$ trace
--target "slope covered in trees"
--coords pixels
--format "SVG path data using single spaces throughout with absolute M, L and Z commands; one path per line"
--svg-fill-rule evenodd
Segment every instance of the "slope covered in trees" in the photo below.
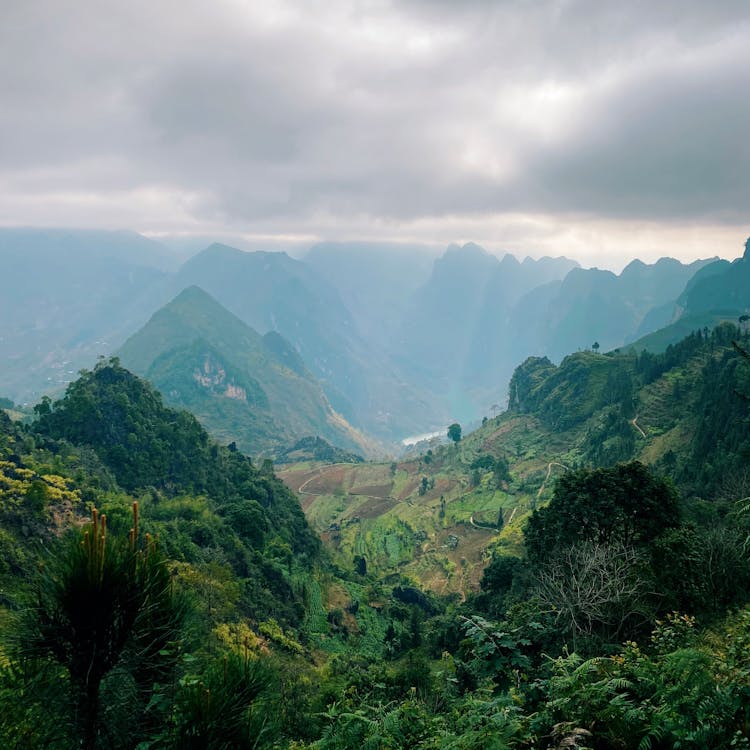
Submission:
M 263 548 L 277 539 L 297 555 L 316 555 L 319 544 L 308 528 L 296 501 L 270 471 L 259 470 L 241 452 L 216 445 L 192 415 L 165 406 L 159 393 L 119 365 L 116 360 L 102 362 L 92 371 L 84 374 L 69 387 L 64 398 L 52 404 L 45 400 L 37 409 L 38 418 L 33 427 L 38 434 L 91 449 L 111 473 L 120 487 L 131 493 L 151 491 L 158 497 L 161 492 L 171 499 L 186 495 L 205 497 L 215 512 L 226 520 L 251 547 Z M 252 557 L 236 549 L 238 566 L 252 565 Z
M 750 565 L 744 550 L 750 528 L 738 488 L 711 481 L 698 496 L 699 479 L 689 472 L 698 452 L 729 466 L 746 457 L 748 362 L 730 343 L 740 332 L 727 328 L 695 336 L 662 355 L 609 357 L 587 352 L 556 367 L 547 362 L 526 362 L 513 409 L 456 442 L 390 465 L 305 465 L 308 496 L 302 495 L 312 519 L 348 508 L 360 514 L 325 530 L 334 563 L 327 561 L 295 501 L 266 464 L 259 469 L 239 452 L 213 444 L 194 418 L 165 407 L 158 393 L 113 362 L 104 361 L 73 384 L 60 403 L 40 403 L 35 424 L 23 427 L 0 414 L 0 702 L 0 739 L 5 746 L 23 748 L 270 748 L 332 750 L 359 747 L 430 750 L 581 747 L 730 748 L 749 742 Z M 464 588 L 465 600 L 419 589 L 419 562 L 444 556 L 446 576 L 459 575 L 472 533 L 483 540 L 481 591 Z M 414 512 L 378 540 L 362 532 L 365 524 L 397 506 Z M 418 535 L 426 508 L 436 528 L 456 530 L 455 542 Z M 363 543 L 353 558 L 336 549 L 334 536 L 352 531 Z M 327 498 L 315 483 L 343 470 L 338 492 Z M 701 432 L 699 399 L 717 418 Z M 566 420 L 549 406 L 561 398 L 576 417 Z M 621 421 L 637 436 L 632 443 L 621 441 Z M 385 559 L 372 554 L 381 543 Z
M 196 285 L 207 291 L 218 303 L 262 335 L 278 335 L 288 342 L 287 352 L 300 355 L 335 410 L 355 428 L 385 442 L 432 431 L 448 420 L 475 421 L 491 403 L 505 403 L 502 391 L 516 364 L 529 355 L 548 356 L 554 361 L 597 340 L 604 350 L 669 326 L 643 346 L 659 351 L 698 327 L 709 326 L 745 311 L 743 263 L 697 261 L 688 265 L 666 258 L 650 266 L 635 260 L 618 275 L 598 269 L 581 269 L 570 259 L 497 257 L 476 245 L 451 246 L 438 258 L 435 248 L 351 244 L 315 246 L 302 260 L 277 252 L 251 252 L 213 243 L 177 268 L 182 257 L 151 240 L 131 232 L 5 229 L 0 234 L 0 256 L 6 270 L 4 293 L 0 298 L 0 349 L 5 365 L 0 375 L 0 394 L 30 406 L 44 394 L 57 397 L 81 367 L 93 367 L 99 355 L 110 356 L 177 295 Z M 239 425 L 248 415 L 238 416 L 236 406 L 214 399 L 200 416 Z M 191 350 L 162 363 L 160 385 L 169 401 L 169 383 L 185 356 L 194 360 L 199 354 Z M 261 418 L 254 428 L 271 440 L 274 428 Z M 215 434 L 223 441 L 227 434 L 218 428 Z
M 318 532 L 325 535 L 333 554 L 342 565 L 353 566 L 356 557 L 366 555 L 370 569 L 383 575 L 405 572 L 433 591 L 466 593 L 475 586 L 492 548 L 515 554 L 522 548 L 520 534 L 530 512 L 549 499 L 556 480 L 577 467 L 607 467 L 623 461 L 639 460 L 671 478 L 682 497 L 696 499 L 690 508 L 697 521 L 711 523 L 725 515 L 729 503 L 750 494 L 746 465 L 750 454 L 750 437 L 747 430 L 750 406 L 739 394 L 750 393 L 750 368 L 731 342 L 735 340 L 748 347 L 747 333 L 727 324 L 711 332 L 697 332 L 661 354 L 652 353 L 607 355 L 589 351 L 573 353 L 557 366 L 545 358 L 530 358 L 517 368 L 510 385 L 509 411 L 493 418 L 453 446 L 434 446 L 393 463 L 340 466 L 285 466 L 280 471 L 288 485 L 299 492 L 308 517 Z

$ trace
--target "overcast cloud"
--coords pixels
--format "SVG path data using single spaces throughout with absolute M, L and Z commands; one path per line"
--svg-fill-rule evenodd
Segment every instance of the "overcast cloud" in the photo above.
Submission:
M 344 238 L 410 240 L 441 244 L 468 239 L 521 254 L 568 254 L 591 264 L 618 267 L 626 257 L 739 255 L 750 227 L 750 7 L 746 1 L 609 2 L 605 0 L 404 0 L 400 2 L 277 1 L 261 0 L 81 2 L 26 0 L 0 6 L 0 224 L 128 228 L 151 233 L 214 233 L 280 243 Z

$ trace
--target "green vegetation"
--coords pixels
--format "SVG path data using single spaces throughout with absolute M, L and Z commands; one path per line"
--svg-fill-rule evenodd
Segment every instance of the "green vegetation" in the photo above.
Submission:
M 371 444 L 333 411 L 321 387 L 290 343 L 274 331 L 262 336 L 228 311 L 202 289 L 193 286 L 184 290 L 167 305 L 155 313 L 145 326 L 126 341 L 118 352 L 123 363 L 153 383 L 173 406 L 189 409 L 216 438 L 224 442 L 235 442 L 241 450 L 253 454 L 273 455 L 306 436 L 319 435 L 348 449 L 368 450 Z
M 459 423 L 452 423 L 448 428 L 447 433 L 448 438 L 455 443 L 460 442 L 461 438 L 462 431 L 461 427 Z
M 750 368 L 744 352 L 749 341 L 739 329 L 723 327 L 692 336 L 663 353 L 613 356 L 581 351 L 556 367 L 543 360 L 526 361 L 516 374 L 510 410 L 449 446 L 385 464 L 306 462 L 283 467 L 284 486 L 268 461 L 258 467 L 238 449 L 216 445 L 192 416 L 166 407 L 158 393 L 111 359 L 82 374 L 59 401 L 38 404 L 34 424 L 15 423 L 0 411 L 0 745 L 15 748 L 158 750 L 249 747 L 306 750 L 365 748 L 436 750 L 563 748 L 736 748 L 750 745 L 750 518 L 745 467 L 750 449 Z M 297 489 L 308 519 L 325 540 L 323 548 L 287 486 Z
M 334 446 L 318 436 L 302 438 L 289 448 L 278 453 L 276 459 L 277 463 L 295 463 L 307 461 L 317 461 L 329 463 L 361 463 L 365 460 L 361 456 Z

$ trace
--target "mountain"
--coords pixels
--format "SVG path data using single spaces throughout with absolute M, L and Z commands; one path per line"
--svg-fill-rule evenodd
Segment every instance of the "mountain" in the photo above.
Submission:
M 509 414 L 533 416 L 548 432 L 564 437 L 569 444 L 568 459 L 600 466 L 637 458 L 669 474 L 684 493 L 709 499 L 728 498 L 730 479 L 741 477 L 750 449 L 747 426 L 750 389 L 750 365 L 733 343 L 738 342 L 746 351 L 750 344 L 747 330 L 725 323 L 710 331 L 696 331 L 658 355 L 645 351 L 614 356 L 582 351 L 568 356 L 557 367 L 545 359 L 530 358 L 519 367 L 511 380 Z
M 129 230 L 110 231 L 104 230 L 49 228 L 44 229 L 0 227 L 0 254 L 8 254 L 8 259 L 15 261 L 22 257 L 39 262 L 53 262 L 67 259 L 76 264 L 86 261 L 93 262 L 106 258 L 117 260 L 131 265 L 151 268 L 163 271 L 175 271 L 185 259 L 183 254 L 171 250 L 161 243 Z
M 168 403 L 189 409 L 215 437 L 225 442 L 234 441 L 244 451 L 252 454 L 273 452 L 303 437 L 319 435 L 339 446 L 369 452 L 373 446 L 332 409 L 320 386 L 291 345 L 276 332 L 262 336 L 224 308 L 202 289 L 192 286 L 184 290 L 173 300 L 154 314 L 146 325 L 127 340 L 117 353 L 124 365 L 153 383 L 163 394 Z
M 619 275 L 598 269 L 572 269 L 558 285 L 546 287 L 542 300 L 536 291 L 519 301 L 511 315 L 512 349 L 517 361 L 529 355 L 547 356 L 558 361 L 567 354 L 590 347 L 596 342 L 603 351 L 621 347 L 639 336 L 661 327 L 673 317 L 672 304 L 693 276 L 712 263 L 708 260 L 699 260 L 687 265 L 670 258 L 663 258 L 650 265 L 634 259 Z
M 114 362 L 103 360 L 68 386 L 64 397 L 53 403 L 44 400 L 37 408 L 37 420 L 30 429 L 55 463 L 55 474 L 43 466 L 46 456 L 35 457 L 40 473 L 30 470 L 25 462 L 32 460 L 26 451 L 11 452 L 0 468 L 5 487 L 18 491 L 2 472 L 7 472 L 18 481 L 41 483 L 47 502 L 67 494 L 68 509 L 59 513 L 61 518 L 90 512 L 82 497 L 105 504 L 111 533 L 126 535 L 132 522 L 129 510 L 133 498 L 122 498 L 123 491 L 141 499 L 146 530 L 158 533 L 165 552 L 185 571 L 185 563 L 194 563 L 196 572 L 202 568 L 218 593 L 229 571 L 244 581 L 234 600 L 250 618 L 275 617 L 287 622 L 299 622 L 303 604 L 284 575 L 274 566 L 272 554 L 281 542 L 304 565 L 319 558 L 320 543 L 309 528 L 296 500 L 265 466 L 259 470 L 243 453 L 217 445 L 190 413 L 165 406 L 158 391 Z M 0 443 L 12 447 L 21 441 L 0 418 Z M 6 514 L 15 506 L 6 502 L 0 508 Z
M 623 352 L 616 355 L 582 351 L 567 355 L 558 366 L 545 357 L 530 357 L 516 368 L 511 381 L 509 409 L 453 445 L 432 447 L 390 463 L 311 468 L 308 464 L 282 467 L 280 474 L 289 487 L 300 492 L 308 520 L 326 539 L 336 561 L 344 568 L 356 566 L 358 556 L 366 557 L 368 570 L 384 577 L 408 575 L 424 587 L 440 593 L 466 593 L 476 588 L 490 549 L 496 556 L 521 554 L 522 529 L 531 512 L 550 498 L 557 479 L 580 466 L 607 467 L 635 459 L 673 480 L 682 497 L 691 498 L 689 519 L 698 524 L 716 524 L 730 502 L 750 495 L 750 477 L 746 469 L 750 451 L 750 400 L 750 363 L 731 345 L 734 340 L 750 351 L 750 332 L 725 324 L 712 331 L 694 333 L 661 354 Z
M 676 343 L 692 331 L 715 328 L 721 321 L 735 322 L 750 311 L 750 238 L 745 245 L 744 255 L 731 262 L 724 260 L 717 260 L 702 267 L 689 281 L 682 292 L 671 305 L 666 306 L 670 318 L 648 335 L 643 335 L 631 345 L 634 350 L 646 349 L 655 352 L 663 351 L 668 345 Z
M 498 400 L 497 387 L 510 376 L 514 361 L 508 349 L 508 315 L 514 304 L 526 292 L 553 279 L 560 279 L 577 264 L 564 258 L 543 258 L 537 261 L 528 258 L 522 263 L 509 254 L 501 260 L 474 243 L 452 245 L 434 263 L 430 278 L 416 293 L 404 317 L 399 334 L 393 345 L 397 360 L 410 379 L 432 394 L 447 416 L 463 420 L 473 418 L 487 410 L 492 400 Z
M 437 259 L 426 248 L 358 243 L 324 243 L 312 248 L 302 261 L 282 253 L 245 252 L 223 245 L 213 244 L 175 270 L 176 254 L 135 233 L 50 230 L 0 230 L 0 256 L 4 271 L 0 308 L 0 354 L 5 364 L 0 373 L 0 394 L 22 405 L 46 393 L 59 393 L 81 367 L 92 367 L 98 355 L 109 355 L 149 321 L 149 317 L 189 286 L 199 286 L 259 334 L 277 333 L 282 339 L 267 338 L 265 348 L 277 346 L 293 373 L 297 357 L 319 382 L 332 408 L 354 427 L 386 443 L 442 428 L 453 420 L 473 421 L 505 401 L 505 387 L 516 363 L 533 354 L 558 361 L 567 354 L 598 342 L 602 350 L 620 347 L 662 328 L 654 347 L 700 327 L 742 315 L 746 264 L 699 261 L 688 266 L 666 258 L 651 266 L 634 260 L 620 275 L 595 269 L 583 270 L 566 258 L 498 258 L 474 244 L 450 247 Z M 270 436 L 271 424 L 258 416 L 253 429 Z M 162 373 L 180 368 L 178 362 L 161 361 Z M 663 327 L 680 320 L 672 335 Z M 717 303 L 733 309 L 716 311 Z
M 750 308 L 750 239 L 748 239 L 745 255 L 729 264 L 718 262 L 707 269 L 707 273 L 697 278 L 685 291 L 678 303 L 684 306 L 685 314 L 694 314 L 711 311 L 718 312 L 746 313 Z
M 330 549 L 324 555 L 295 498 L 278 482 L 269 461 L 258 468 L 243 453 L 214 443 L 190 414 L 165 407 L 158 392 L 113 361 L 103 361 L 70 385 L 63 400 L 38 403 L 34 425 L 15 425 L 0 412 L 0 616 L 3 628 L 0 745 L 32 747 L 248 747 L 330 750 L 355 747 L 431 748 L 525 747 L 547 746 L 732 748 L 747 737 L 747 654 L 750 647 L 750 568 L 747 557 L 748 436 L 750 364 L 730 341 L 750 342 L 740 329 L 724 326 L 708 335 L 695 334 L 661 355 L 574 353 L 557 365 L 532 358 L 519 367 L 511 409 L 459 442 L 397 463 L 296 466 L 286 475 Z M 327 451 L 327 446 L 305 440 L 300 450 Z M 680 497 L 660 473 L 673 477 L 682 492 Z M 642 462 L 609 464 L 636 455 Z
M 171 264 L 172 256 L 157 243 L 131 232 L 117 232 L 64 230 L 0 229 L 0 261 L 3 271 L 0 298 L 0 357 L 5 365 L 0 370 L 0 392 L 20 403 L 35 400 L 42 394 L 61 390 L 80 368 L 91 366 L 97 355 L 110 353 L 131 333 L 147 320 L 167 274 L 163 269 Z
M 359 330 L 366 339 L 387 348 L 408 307 L 410 299 L 429 277 L 435 255 L 430 249 L 414 245 L 354 242 L 327 242 L 314 245 L 304 257 L 304 261 L 335 287 L 342 300 L 354 318 Z
M 248 325 L 261 332 L 276 331 L 289 341 L 321 384 L 334 409 L 356 426 L 384 439 L 394 439 L 419 430 L 430 407 L 418 391 L 403 379 L 385 352 L 362 336 L 352 315 L 333 286 L 313 268 L 282 253 L 245 252 L 216 243 L 189 260 L 170 283 L 175 292 L 190 285 L 199 285 Z
M 434 262 L 430 278 L 417 292 L 403 321 L 400 342 L 404 362 L 409 358 L 412 369 L 426 373 L 437 384 L 448 384 L 467 355 L 468 333 L 474 329 L 486 286 L 499 263 L 498 259 L 476 244 L 468 243 L 462 247 L 450 246 L 443 255 Z
M 525 294 L 560 280 L 576 269 L 578 263 L 563 257 L 543 257 L 537 260 L 527 257 L 520 263 L 512 254 L 506 254 L 493 270 L 485 285 L 476 322 L 470 336 L 472 346 L 464 365 L 464 379 L 468 386 L 483 386 L 487 388 L 496 388 L 497 378 L 508 379 L 515 361 L 508 345 L 513 333 L 509 329 L 511 312 Z

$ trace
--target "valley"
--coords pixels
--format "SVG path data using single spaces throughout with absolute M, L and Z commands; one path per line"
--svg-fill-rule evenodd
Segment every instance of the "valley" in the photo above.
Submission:
M 485 394 L 491 405 L 461 423 L 452 415 L 438 431 L 435 393 L 445 387 L 443 405 L 470 399 L 468 369 L 456 365 L 470 350 L 450 344 L 476 322 L 477 309 L 450 323 L 441 353 L 428 346 L 409 363 L 394 354 L 393 371 L 372 373 L 344 398 L 329 370 L 349 346 L 311 308 L 306 347 L 274 329 L 262 333 L 247 321 L 276 302 L 224 295 L 225 304 L 195 283 L 168 299 L 106 359 L 79 373 L 60 398 L 44 398 L 32 408 L 5 397 L 0 416 L 0 699 L 13 710 L 0 717 L 0 739 L 64 750 L 81 735 L 97 750 L 110 728 L 129 721 L 122 750 L 147 741 L 159 750 L 184 750 L 186 736 L 243 749 L 253 741 L 270 750 L 345 750 L 370 741 L 373 748 L 477 750 L 502 735 L 502 750 L 526 750 L 576 736 L 565 717 L 597 717 L 587 724 L 599 750 L 626 736 L 645 742 L 656 725 L 689 748 L 729 748 L 746 720 L 750 518 L 742 502 L 748 495 L 750 342 L 745 303 L 730 290 L 742 287 L 747 257 L 705 273 L 705 263 L 683 297 L 685 317 L 608 352 L 597 339 L 551 360 L 529 344 L 504 384 Z M 413 374 L 388 409 L 420 393 L 413 418 L 392 420 L 385 432 L 365 429 L 384 415 L 382 404 L 363 417 L 363 389 Z M 211 258 L 221 257 L 248 279 L 266 261 L 288 269 L 291 260 L 241 257 L 232 248 L 214 247 L 199 260 L 204 278 Z M 620 277 L 610 276 L 607 305 L 597 290 L 569 316 L 606 320 Z M 585 289 L 587 273 L 575 267 L 546 290 L 560 307 L 567 283 Z M 601 342 L 620 341 L 656 296 L 651 289 L 636 316 Z M 79 654 L 100 671 L 96 689 L 84 689 Z M 474 245 L 464 259 L 490 269 L 501 267 Z M 454 284 L 463 250 L 454 247 L 447 262 Z M 713 309 L 717 283 L 732 301 L 727 309 Z M 487 379 L 504 372 L 487 347 Z M 628 270 L 658 277 L 670 263 Z M 637 706 L 637 717 L 611 712 L 620 703 Z M 694 320 L 717 323 L 677 337 Z M 429 316 L 441 330 L 434 289 Z M 52 691 L 39 688 L 44 674 L 55 674 Z M 604 707 L 596 707 L 603 680 L 608 680 Z M 87 628 L 105 645 L 91 651 Z M 505 261 L 513 273 L 536 266 Z M 692 663 L 687 673 L 674 669 L 684 658 Z M 70 712 L 72 695 L 85 713 Z M 372 347 L 370 369 L 383 351 Z
M 416 0 L 102 2 L 0 1 L 0 750 L 750 750 L 750 99 L 750 3 L 738 1 L 648 3 L 561 0 L 453 2 Z

